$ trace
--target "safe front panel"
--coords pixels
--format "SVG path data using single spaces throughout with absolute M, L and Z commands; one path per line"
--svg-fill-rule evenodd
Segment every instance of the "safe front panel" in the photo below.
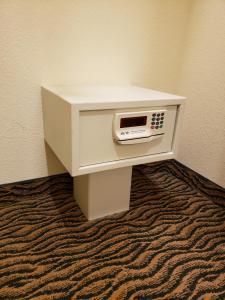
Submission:
M 135 159 L 137 157 L 169 152 L 172 150 L 172 144 L 175 126 L 177 110 L 177 106 L 148 107 L 140 109 L 106 110 L 84 111 L 80 111 L 79 116 L 79 167 L 108 162 L 117 161 L 129 158 Z M 115 115 L 119 113 L 146 111 L 151 111 L 154 110 L 160 110 L 166 113 L 163 122 L 163 132 L 160 128 L 156 130 L 156 120 L 153 121 L 155 124 L 151 126 L 152 120 L 146 125 L 155 127 L 152 134 L 157 135 L 157 130 L 159 133 L 163 133 L 159 138 L 151 140 L 152 141 L 142 143 L 141 140 L 133 144 L 121 144 L 116 141 L 115 136 Z M 131 133 L 132 127 L 123 128 L 122 133 L 126 134 L 130 130 Z

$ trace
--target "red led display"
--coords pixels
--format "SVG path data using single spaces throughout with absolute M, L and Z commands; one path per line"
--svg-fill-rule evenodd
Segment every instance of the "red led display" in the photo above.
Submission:
M 122 118 L 120 120 L 120 128 L 133 127 L 139 126 L 143 126 L 146 125 L 147 121 L 147 116 L 138 116 L 140 117 L 136 117 Z

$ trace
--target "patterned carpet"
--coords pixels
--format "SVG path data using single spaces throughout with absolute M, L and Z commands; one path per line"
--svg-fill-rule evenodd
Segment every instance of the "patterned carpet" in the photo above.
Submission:
M 0 189 L 0 299 L 28 299 L 43 300 L 58 299 L 62 300 L 71 299 L 116 299 L 120 300 L 127 299 L 225 299 L 225 207 L 212 202 L 225 203 L 225 191 L 173 161 L 138 166 L 133 169 L 133 177 L 131 201 L 131 208 L 128 212 L 118 214 L 93 221 L 87 222 L 72 197 L 72 180 L 67 174 L 16 184 L 3 185 Z

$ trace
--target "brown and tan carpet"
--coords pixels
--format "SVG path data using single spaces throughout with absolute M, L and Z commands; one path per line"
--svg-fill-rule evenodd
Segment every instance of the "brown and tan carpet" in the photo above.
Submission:
M 215 203 L 225 204 L 225 191 L 174 161 L 169 161 L 134 167 L 133 172 L 133 179 L 131 201 L 131 207 L 129 211 L 93 221 L 87 222 L 72 197 L 72 182 L 68 174 L 14 184 L 0 186 L 0 299 L 33 299 L 37 300 L 58 299 L 64 300 L 69 299 L 150 299 L 225 299 L 225 207 Z

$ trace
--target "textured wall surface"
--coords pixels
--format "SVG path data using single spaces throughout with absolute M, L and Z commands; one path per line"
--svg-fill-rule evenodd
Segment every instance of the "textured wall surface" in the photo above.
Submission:
M 51 151 L 45 145 L 43 139 L 43 132 L 40 88 L 41 84 L 78 84 L 82 83 L 93 84 L 99 83 L 106 84 L 123 84 L 130 83 L 168 91 L 175 92 L 179 73 L 179 69 L 190 3 L 188 0 L 117 0 L 113 1 L 103 0 L 51 0 L 47 1 L 11 0 L 0 0 L 0 7 L 0 176 L 0 184 L 5 183 L 40 177 L 66 171 Z
M 195 0 L 192 5 L 187 38 L 184 47 L 185 51 L 183 59 L 183 65 L 179 93 L 188 97 L 185 112 L 185 116 L 179 149 L 179 160 L 186 165 L 209 179 L 224 187 L 225 187 L 225 16 L 225 1 L 217 0 Z

